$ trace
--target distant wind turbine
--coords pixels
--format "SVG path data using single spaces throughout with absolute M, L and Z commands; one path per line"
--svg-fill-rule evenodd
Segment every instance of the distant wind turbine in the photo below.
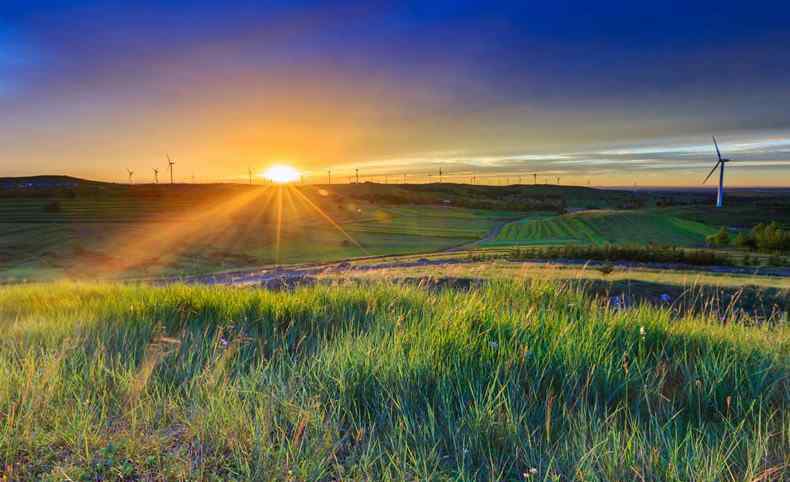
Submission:
M 127 168 L 129 183 L 131 184 L 135 183 L 133 181 L 133 177 L 134 171 Z
M 159 182 L 158 175 L 159 171 L 157 168 L 153 168 L 155 184 L 158 184 Z
M 720 169 L 719 176 L 719 181 L 717 195 L 716 207 L 719 208 L 723 207 L 724 187 L 724 170 L 726 162 L 731 162 L 731 159 L 722 158 L 714 135 L 713 140 L 717 157 L 717 161 L 713 168 L 703 182 L 704 185 L 707 181 L 716 170 L 718 168 Z
M 168 161 L 170 173 L 170 178 L 171 184 L 174 184 L 173 167 L 175 163 L 175 161 L 174 160 L 170 158 L 169 154 L 167 155 L 166 156 Z

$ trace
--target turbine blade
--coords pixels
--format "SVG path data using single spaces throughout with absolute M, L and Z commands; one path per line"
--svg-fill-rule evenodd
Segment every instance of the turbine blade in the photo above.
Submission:
M 713 138 L 713 140 L 715 147 L 718 159 L 720 163 L 722 159 L 716 140 L 714 135 Z
M 718 161 L 705 179 L 702 184 L 705 184 L 707 181 L 716 170 L 719 166 L 720 163 L 721 165 L 721 161 Z

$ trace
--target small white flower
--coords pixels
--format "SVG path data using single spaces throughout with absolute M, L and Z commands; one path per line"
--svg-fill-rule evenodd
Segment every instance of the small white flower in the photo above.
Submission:
M 640 336 L 644 338 L 646 335 L 646 331 L 643 326 L 640 326 Z
M 496 349 L 498 348 L 498 343 L 496 342 L 490 342 L 490 344 L 491 348 Z

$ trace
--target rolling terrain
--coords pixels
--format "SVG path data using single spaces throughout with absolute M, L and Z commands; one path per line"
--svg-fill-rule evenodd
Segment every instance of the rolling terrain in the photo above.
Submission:
M 493 241 L 484 244 L 493 246 L 512 245 L 614 244 L 657 244 L 681 246 L 704 246 L 705 237 L 717 231 L 711 226 L 671 216 L 641 211 L 625 211 L 595 210 L 550 217 L 531 217 L 505 225 Z
M 474 247 L 627 244 L 659 244 L 699 247 L 707 236 L 723 225 L 739 229 L 766 220 L 765 213 L 784 223 L 788 205 L 785 198 L 739 193 L 740 205 L 724 212 L 694 203 L 706 199 L 698 193 L 637 192 L 545 185 L 486 186 L 451 184 L 362 184 L 272 186 L 228 184 L 127 185 L 96 182 L 66 177 L 0 178 L 0 279 L 7 281 L 71 278 L 109 279 L 188 275 L 279 264 L 328 262 L 359 257 L 435 252 L 450 249 L 462 250 Z

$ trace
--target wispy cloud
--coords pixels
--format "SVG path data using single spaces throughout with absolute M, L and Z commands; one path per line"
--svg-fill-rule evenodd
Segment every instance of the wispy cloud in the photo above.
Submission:
M 446 172 L 452 170 L 457 173 L 479 172 L 504 175 L 513 174 L 528 175 L 534 172 L 547 175 L 570 174 L 622 174 L 630 171 L 643 173 L 651 171 L 666 173 L 671 170 L 696 170 L 708 168 L 715 159 L 714 145 L 705 138 L 687 139 L 662 139 L 573 152 L 513 152 L 492 154 L 483 152 L 466 152 L 457 150 L 393 157 L 352 165 L 365 169 L 384 172 L 396 169 L 402 171 L 423 172 L 444 167 Z M 739 169 L 776 168 L 790 167 L 790 132 L 773 133 L 743 134 L 723 136 L 718 140 L 722 154 L 736 161 Z

